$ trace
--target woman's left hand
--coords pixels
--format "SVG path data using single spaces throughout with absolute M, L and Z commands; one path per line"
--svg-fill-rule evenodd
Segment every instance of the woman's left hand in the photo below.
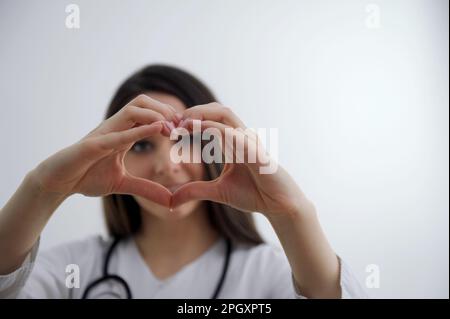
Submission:
M 172 206 L 174 207 L 191 200 L 208 200 L 225 204 L 243 211 L 252 212 L 259 212 L 267 217 L 279 239 L 290 264 L 295 284 L 296 291 L 309 298 L 340 298 L 342 294 L 340 283 L 340 268 L 338 258 L 329 244 L 320 226 L 313 203 L 307 199 L 296 183 L 282 167 L 278 165 L 276 171 L 271 174 L 261 174 L 259 168 L 268 164 L 265 152 L 256 152 L 256 163 L 249 163 L 246 156 L 244 163 L 226 162 L 220 176 L 212 181 L 198 181 L 186 184 L 179 188 L 172 196 Z M 244 146 L 244 156 L 261 146 L 256 134 L 251 134 L 239 119 L 231 110 L 216 103 L 205 105 L 196 106 L 186 110 L 184 116 L 201 121 L 201 131 L 211 127 L 219 130 L 222 136 L 222 142 L 228 128 L 234 128 L 234 134 L 239 138 L 234 138 L 238 151 L 240 146 Z M 192 119 L 186 123 L 180 123 L 189 130 L 193 129 Z M 231 144 L 223 144 L 223 151 Z M 248 137 L 247 141 L 242 137 Z
M 236 147 L 232 149 L 235 156 L 238 149 L 243 146 L 245 151 L 244 163 L 237 163 L 235 158 L 232 163 L 225 163 L 221 175 L 212 181 L 198 181 L 189 183 L 182 186 L 173 194 L 172 207 L 178 206 L 191 200 L 208 200 L 228 205 L 240 210 L 251 212 L 260 212 L 268 217 L 295 214 L 308 210 L 314 210 L 312 203 L 308 200 L 295 182 L 283 168 L 277 164 L 275 172 L 268 174 L 260 174 L 260 167 L 269 165 L 268 160 L 273 161 L 264 150 L 259 150 L 262 146 L 257 135 L 246 128 L 240 119 L 228 108 L 217 103 L 203 104 L 188 109 L 183 113 L 185 120 L 182 126 L 189 130 L 193 130 L 194 120 L 201 120 L 201 132 L 208 128 L 214 128 L 220 131 L 222 138 L 222 145 L 225 145 L 225 129 L 230 128 L 234 129 Z M 247 158 L 248 152 L 256 152 L 256 163 L 248 163 Z

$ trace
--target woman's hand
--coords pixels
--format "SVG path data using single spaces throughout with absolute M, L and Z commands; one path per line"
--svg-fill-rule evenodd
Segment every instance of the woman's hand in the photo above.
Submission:
M 194 182 L 184 185 L 174 193 L 172 205 L 177 206 L 190 200 L 209 200 L 225 204 L 241 210 L 251 212 L 256 211 L 269 216 L 277 216 L 297 213 L 298 211 L 313 210 L 312 204 L 306 198 L 295 182 L 283 168 L 278 165 L 278 169 L 273 174 L 260 174 L 260 167 L 269 165 L 267 160 L 271 160 L 264 151 L 258 151 L 262 146 L 258 139 L 257 135 L 246 129 L 241 120 L 229 109 L 217 103 L 196 106 L 186 110 L 183 115 L 185 119 L 181 125 L 189 130 L 193 129 L 193 120 L 201 120 L 201 130 L 203 131 L 208 128 L 214 128 L 219 130 L 223 138 L 222 145 L 225 145 L 225 129 L 234 127 L 236 136 L 235 141 L 234 156 L 241 145 L 244 147 L 245 163 L 225 163 L 222 173 L 219 177 L 212 181 L 202 181 Z M 256 153 L 256 163 L 248 163 L 247 156 L 250 151 Z
M 229 109 L 215 103 L 214 104 L 197 106 L 186 110 L 184 115 L 191 119 L 180 123 L 191 131 L 194 126 L 193 119 L 201 120 L 201 131 L 210 128 L 216 128 L 224 138 L 227 128 L 235 128 L 234 133 L 238 136 L 234 140 L 236 144 L 235 151 L 243 146 L 245 151 L 237 157 L 245 156 L 245 163 L 225 163 L 222 173 L 219 177 L 212 181 L 201 181 L 185 184 L 174 193 L 172 205 L 176 206 L 192 199 L 209 200 L 225 204 L 244 211 L 259 212 L 267 217 L 278 237 L 290 264 L 297 293 L 310 298 L 340 298 L 341 294 L 339 266 L 338 258 L 329 244 L 320 226 L 313 203 L 307 199 L 295 182 L 283 168 L 278 165 L 278 169 L 272 174 L 260 174 L 259 168 L 268 164 L 266 152 L 259 152 L 254 150 L 261 147 L 257 135 L 245 130 L 244 124 Z M 256 163 L 248 163 L 247 158 L 249 152 L 256 153 Z M 223 150 L 230 146 L 222 140 Z
M 161 185 L 145 179 L 135 177 L 128 173 L 124 166 L 123 159 L 126 153 L 136 141 L 155 134 L 169 134 L 164 124 L 165 121 L 177 121 L 174 108 L 155 100 L 145 95 L 141 95 L 130 102 L 114 115 L 104 121 L 96 128 L 78 142 L 56 153 L 41 163 L 34 169 L 33 174 L 43 191 L 60 194 L 68 196 L 77 192 L 87 196 L 101 196 L 115 193 L 120 194 L 131 194 L 143 197 L 165 206 L 170 206 L 171 193 Z

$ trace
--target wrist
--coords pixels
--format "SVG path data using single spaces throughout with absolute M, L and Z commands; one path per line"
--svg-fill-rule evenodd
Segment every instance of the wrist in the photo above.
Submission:
M 304 197 L 299 200 L 297 204 L 286 207 L 282 212 L 274 213 L 265 213 L 266 218 L 273 224 L 288 223 L 295 223 L 299 221 L 303 221 L 312 219 L 317 217 L 316 210 L 314 204 L 310 200 Z
M 35 168 L 26 175 L 23 181 L 24 188 L 31 194 L 32 194 L 34 198 L 38 199 L 47 204 L 52 206 L 52 204 L 57 206 L 72 194 L 52 192 L 46 189 L 39 178 L 39 175 Z

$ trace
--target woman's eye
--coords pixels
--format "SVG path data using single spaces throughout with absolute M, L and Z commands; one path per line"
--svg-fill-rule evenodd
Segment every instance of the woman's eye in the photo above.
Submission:
M 134 144 L 131 149 L 133 152 L 140 153 L 152 151 L 154 149 L 154 145 L 150 142 L 146 141 L 139 141 Z

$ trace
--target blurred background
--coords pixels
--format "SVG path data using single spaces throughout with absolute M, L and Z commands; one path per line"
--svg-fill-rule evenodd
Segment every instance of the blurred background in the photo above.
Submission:
M 1 136 L 0 179 L 0 207 L 4 205 L 18 187 L 26 173 L 51 154 L 77 141 L 98 125 L 116 88 L 131 73 L 150 63 L 164 63 L 182 67 L 196 75 L 212 88 L 222 103 L 232 108 L 249 127 L 279 128 L 279 161 L 291 174 L 306 194 L 316 205 L 322 225 L 336 252 L 348 262 L 371 298 L 449 298 L 449 82 L 448 1 L 389 0 L 298 1 L 251 0 L 127 1 L 31 1 L 1 0 L 0 5 L 0 132 Z M 61 205 L 41 235 L 41 249 L 86 236 L 105 232 L 99 199 L 75 195 Z M 255 213 L 259 227 L 267 241 L 280 245 L 269 223 L 259 214 Z M 68 28 L 66 7 L 74 3 L 79 10 L 79 28 Z M 375 268 L 379 273 L 379 286 L 365 285 Z

